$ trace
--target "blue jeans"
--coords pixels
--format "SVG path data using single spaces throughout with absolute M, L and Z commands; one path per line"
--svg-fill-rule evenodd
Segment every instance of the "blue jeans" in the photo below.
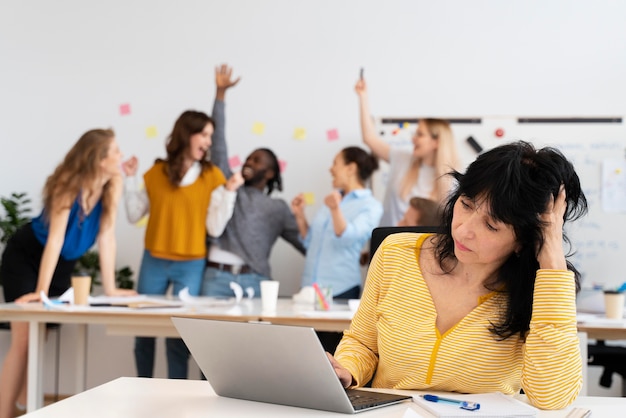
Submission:
M 205 263 L 204 258 L 195 260 L 183 261 L 167 260 L 154 257 L 145 249 L 142 261 L 138 281 L 138 294 L 164 295 L 171 284 L 174 295 L 187 286 L 190 294 L 197 296 L 200 290 Z M 168 378 L 187 379 L 189 352 L 183 341 L 178 338 L 166 338 L 166 352 L 168 368 Z M 152 377 L 154 371 L 155 337 L 136 337 L 134 351 L 138 377 Z
M 255 297 L 260 297 L 260 281 L 269 279 L 268 277 L 255 273 L 248 273 L 235 275 L 229 272 L 220 270 L 212 267 L 207 267 L 205 270 L 201 293 L 203 296 L 226 297 L 233 297 L 234 293 L 230 287 L 230 282 L 236 282 L 244 289 L 244 297 L 247 295 L 246 288 L 253 287 Z

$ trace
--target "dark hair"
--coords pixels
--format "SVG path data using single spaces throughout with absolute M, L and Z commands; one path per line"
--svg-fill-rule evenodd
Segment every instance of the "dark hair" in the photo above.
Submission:
M 208 123 L 215 127 L 213 119 L 203 112 L 188 110 L 181 114 L 176 121 L 172 132 L 168 138 L 166 144 L 167 159 L 166 162 L 166 173 L 171 183 L 176 186 L 180 185 L 184 175 L 183 168 L 185 153 L 188 149 L 190 145 L 190 137 L 195 134 L 202 132 Z M 203 170 L 207 168 L 211 167 L 211 162 L 206 159 L 206 153 L 204 157 L 200 162 Z M 163 161 L 160 158 L 156 161 Z
M 353 146 L 345 148 L 341 151 L 345 164 L 356 163 L 358 170 L 358 175 L 360 183 L 363 184 L 369 179 L 374 171 L 378 169 L 378 160 L 371 154 L 359 147 Z
M 283 191 L 282 177 L 280 171 L 280 166 L 277 157 L 273 151 L 268 148 L 259 148 L 258 150 L 266 153 L 270 157 L 271 163 L 271 168 L 274 172 L 274 176 L 268 180 L 267 185 L 267 194 L 270 195 L 275 188 L 279 191 Z
M 441 224 L 440 209 L 438 203 L 433 200 L 425 198 L 419 197 L 412 197 L 409 201 L 410 206 L 419 212 L 420 216 L 419 221 L 419 226 L 437 226 Z
M 484 199 L 494 219 L 512 226 L 518 243 L 521 247 L 520 251 L 511 255 L 502 266 L 494 283 L 487 285 L 492 290 L 503 292 L 507 298 L 507 304 L 498 323 L 492 323 L 491 332 L 503 339 L 518 333 L 523 339 L 528 331 L 532 312 L 533 294 L 536 271 L 539 267 L 537 255 L 544 242 L 542 230 L 544 225 L 540 217 L 552 198 L 556 198 L 562 185 L 566 194 L 566 209 L 563 221 L 577 220 L 587 212 L 587 202 L 573 166 L 557 149 L 549 147 L 538 149 L 528 142 L 519 141 L 495 148 L 482 154 L 469 166 L 464 174 L 455 171 L 450 174 L 457 180 L 457 185 L 447 200 L 443 212 L 443 234 L 437 244 L 436 252 L 440 266 L 449 272 L 456 264 L 451 228 L 454 204 L 462 196 Z M 580 274 L 568 260 L 567 267 L 575 274 L 576 290 L 580 290 Z M 563 232 L 564 241 L 570 245 L 569 240 Z

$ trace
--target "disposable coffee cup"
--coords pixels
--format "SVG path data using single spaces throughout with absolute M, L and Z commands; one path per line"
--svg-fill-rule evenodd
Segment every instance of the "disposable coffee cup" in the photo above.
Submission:
M 80 276 L 72 276 L 71 281 L 73 290 L 74 298 L 74 305 L 88 305 L 88 300 L 90 292 L 91 286 L 91 276 L 82 275 Z
M 268 280 L 264 280 L 260 282 L 262 309 L 262 313 L 275 313 L 277 309 L 277 304 L 279 285 L 279 281 Z
M 604 291 L 604 296 L 606 317 L 612 319 L 623 319 L 625 297 L 624 293 L 616 291 Z

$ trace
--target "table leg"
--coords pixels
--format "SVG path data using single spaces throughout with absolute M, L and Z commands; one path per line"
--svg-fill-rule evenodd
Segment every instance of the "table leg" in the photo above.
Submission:
M 45 322 L 29 321 L 29 338 L 28 361 L 27 384 L 27 412 L 31 412 L 43 406 L 43 365 L 44 355 L 45 333 Z
M 75 381 L 76 385 L 75 389 L 77 394 L 84 391 L 86 387 L 86 373 L 87 351 L 87 345 L 88 341 L 87 336 L 87 324 L 77 324 L 77 330 L 76 361 L 76 376 Z

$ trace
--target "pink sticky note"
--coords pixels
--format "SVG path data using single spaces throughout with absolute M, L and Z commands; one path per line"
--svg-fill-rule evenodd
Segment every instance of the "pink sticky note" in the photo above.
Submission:
M 119 109 L 120 115 L 129 115 L 131 112 L 130 104 L 128 103 L 124 103 L 119 106 Z
M 327 140 L 330 141 L 334 141 L 339 139 L 338 129 L 331 129 L 329 130 L 327 130 Z
M 241 161 L 238 155 L 237 155 L 230 157 L 228 162 L 231 169 L 234 169 L 241 166 Z
M 279 160 L 278 162 L 279 164 L 279 168 L 281 173 L 282 173 L 286 170 L 287 164 L 287 162 L 283 160 Z

